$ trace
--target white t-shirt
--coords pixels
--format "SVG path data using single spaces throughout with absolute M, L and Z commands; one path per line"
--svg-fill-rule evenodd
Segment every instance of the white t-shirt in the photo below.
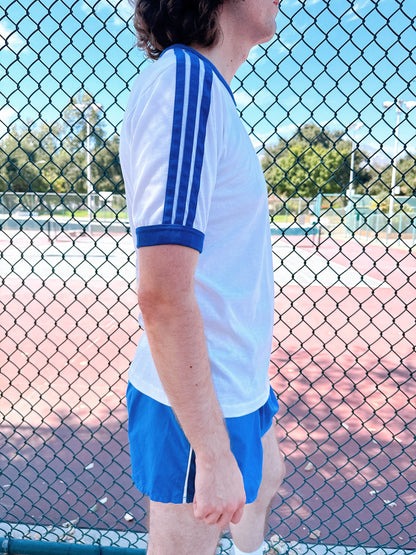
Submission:
M 214 386 L 225 417 L 234 417 L 253 412 L 267 401 L 269 394 L 268 370 L 270 357 L 273 321 L 273 271 L 266 185 L 260 164 L 246 131 L 238 115 L 232 93 L 228 85 L 211 62 L 188 46 L 176 45 L 165 51 L 159 59 L 140 74 L 134 84 L 125 114 L 120 143 L 120 156 L 125 185 L 131 230 L 136 248 L 159 244 L 178 244 L 197 249 L 200 253 L 195 276 L 195 292 L 203 320 Z M 162 403 L 169 404 L 154 365 L 145 332 L 140 340 L 129 373 L 129 380 L 139 390 Z

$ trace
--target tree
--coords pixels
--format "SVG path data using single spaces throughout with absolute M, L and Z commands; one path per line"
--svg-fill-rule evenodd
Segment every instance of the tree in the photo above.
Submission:
M 416 184 L 416 160 L 414 156 L 409 153 L 398 160 L 397 164 L 396 179 L 396 186 L 400 187 L 400 194 L 406 196 L 410 196 L 415 194 Z M 380 178 L 384 186 L 384 191 L 389 192 L 391 188 L 392 172 L 393 168 L 392 164 L 388 164 L 381 173 Z
M 262 165 L 270 191 L 283 198 L 294 195 L 300 195 L 306 197 L 314 197 L 318 192 L 331 193 L 340 193 L 345 191 L 349 184 L 350 174 L 350 166 L 352 143 L 342 138 L 344 133 L 340 131 L 331 132 L 312 123 L 309 123 L 298 129 L 294 135 L 286 141 L 281 138 L 277 145 L 270 147 L 266 147 L 262 161 Z M 360 167 L 368 161 L 367 155 L 359 150 L 355 151 L 355 173 L 354 177 L 355 187 L 366 183 L 370 178 L 369 171 Z
M 64 111 L 60 128 L 61 132 L 57 137 L 60 142 L 59 160 L 58 164 L 67 183 L 67 189 L 86 194 L 88 188 L 87 183 L 87 163 L 88 159 L 87 148 L 87 141 L 91 160 L 91 180 L 94 186 L 100 177 L 101 171 L 95 163 L 95 153 L 103 146 L 105 134 L 104 122 L 91 96 L 87 93 L 80 93 L 72 98 L 70 103 Z
M 9 133 L 1 145 L 2 155 L 2 184 L 3 190 L 11 189 L 17 192 L 23 192 L 32 191 L 41 192 L 45 191 L 49 188 L 47 180 L 40 173 L 38 167 L 38 159 L 41 149 L 39 140 L 31 130 L 31 123 L 29 122 L 26 127 L 21 128 L 14 124 L 10 129 Z
M 289 141 L 289 145 L 293 143 L 301 143 L 305 145 L 312 146 L 320 145 L 328 149 L 335 146 L 338 142 L 343 133 L 339 131 L 332 132 L 323 127 L 320 127 L 313 123 L 308 123 L 297 129 L 297 131 Z
M 97 174 L 99 174 L 99 177 L 96 182 L 96 189 L 99 191 L 114 191 L 112 192 L 123 194 L 125 190 L 122 175 L 118 152 L 119 152 L 119 136 L 114 133 L 113 137 L 107 139 L 102 148 L 98 150 L 94 157 Z
M 80 93 L 71 100 L 59 119 L 51 123 L 40 120 L 33 122 L 21 122 L 10 127 L 0 144 L 0 190 L 45 192 L 51 190 L 61 193 L 73 191 L 83 194 L 87 193 L 87 159 L 91 159 L 90 179 L 95 189 L 120 192 L 124 190 L 118 156 L 118 134 L 105 140 L 106 133 L 104 120 L 93 103 L 90 95 Z M 80 109 L 80 105 L 87 107 L 87 112 Z M 87 142 L 91 157 L 86 154 Z
M 313 147 L 305 147 L 302 143 L 290 145 L 284 155 L 280 156 L 275 164 L 266 171 L 266 179 L 275 193 L 283 197 L 298 195 L 308 198 L 314 197 L 318 192 L 333 193 L 340 192 L 345 186 L 341 179 L 345 168 L 348 153 L 333 149 L 328 149 L 321 145 L 317 145 Z

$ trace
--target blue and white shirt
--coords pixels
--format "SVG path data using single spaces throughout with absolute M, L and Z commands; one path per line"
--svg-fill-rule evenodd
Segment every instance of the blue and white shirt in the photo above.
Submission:
M 164 51 L 158 61 L 147 67 L 138 77 L 131 92 L 124 118 L 120 144 L 120 156 L 124 179 L 130 223 L 135 247 L 163 244 L 179 244 L 198 250 L 200 254 L 195 275 L 195 292 L 202 316 L 216 393 L 225 417 L 240 416 L 254 411 L 267 401 L 269 394 L 268 370 L 270 357 L 273 321 L 273 271 L 266 185 L 258 158 L 236 110 L 234 99 L 229 86 L 211 62 L 193 49 L 179 44 Z M 162 403 L 169 404 L 152 359 L 145 332 L 140 340 L 129 373 L 129 380 L 139 390 Z

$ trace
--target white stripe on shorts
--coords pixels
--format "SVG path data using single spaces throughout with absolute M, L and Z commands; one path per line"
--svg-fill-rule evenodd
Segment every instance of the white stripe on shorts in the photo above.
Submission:
M 188 461 L 187 470 L 184 487 L 183 494 L 183 503 L 186 503 L 187 501 L 187 496 L 188 484 L 190 468 L 191 464 L 192 454 L 192 447 L 190 446 L 189 456 Z

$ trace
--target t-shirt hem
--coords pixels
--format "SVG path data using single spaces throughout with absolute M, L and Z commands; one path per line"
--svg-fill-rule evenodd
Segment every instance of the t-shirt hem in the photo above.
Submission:
M 247 415 L 257 410 L 267 402 L 270 394 L 270 383 L 266 383 L 264 392 L 249 403 L 225 403 L 221 402 L 221 398 L 219 398 L 219 402 L 224 418 L 233 418 Z M 167 406 L 171 406 L 164 390 L 153 386 L 140 380 L 135 380 L 133 375 L 130 373 L 128 378 L 132 385 L 138 390 L 149 397 Z

